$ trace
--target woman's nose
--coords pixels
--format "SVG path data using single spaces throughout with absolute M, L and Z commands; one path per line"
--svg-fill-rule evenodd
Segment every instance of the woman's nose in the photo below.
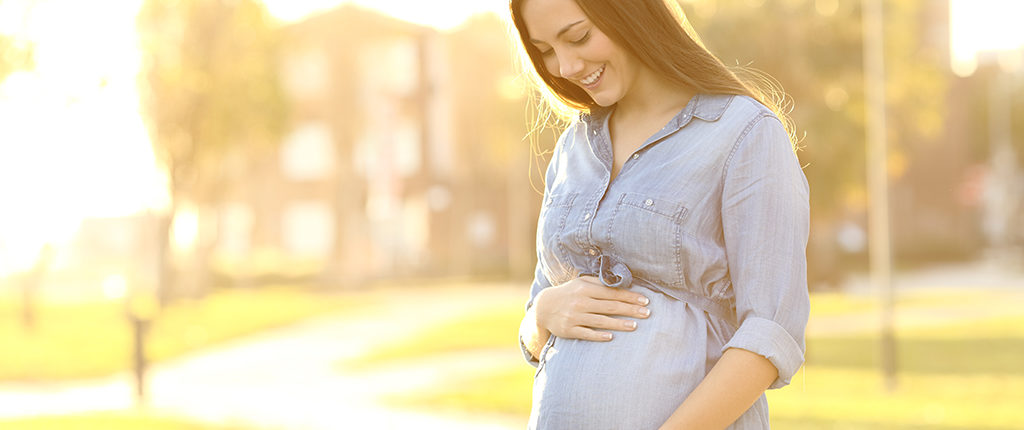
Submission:
M 559 56 L 558 63 L 560 76 L 567 79 L 573 79 L 579 77 L 578 75 L 583 72 L 584 67 L 584 63 L 579 56 L 569 52 Z

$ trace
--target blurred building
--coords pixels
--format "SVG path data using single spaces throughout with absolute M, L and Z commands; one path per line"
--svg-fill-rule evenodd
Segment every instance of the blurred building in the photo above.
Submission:
M 293 114 L 279 149 L 232 154 L 225 167 L 231 180 L 218 215 L 217 259 L 229 267 L 271 261 L 290 267 L 267 267 L 267 272 L 304 268 L 293 275 L 317 275 L 332 283 L 355 286 L 366 280 L 401 277 L 530 274 L 538 196 L 530 188 L 522 93 L 510 90 L 511 57 L 503 25 L 497 17 L 483 16 L 448 34 L 402 21 L 347 4 L 282 29 L 282 79 Z

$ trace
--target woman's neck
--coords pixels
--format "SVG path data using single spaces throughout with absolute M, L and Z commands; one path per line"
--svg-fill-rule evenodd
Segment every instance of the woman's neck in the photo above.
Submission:
M 616 105 L 614 115 L 620 119 L 650 117 L 655 117 L 671 113 L 673 115 L 683 109 L 696 92 L 689 88 L 677 86 L 648 69 L 645 69 L 641 76 L 638 76 L 635 85 Z

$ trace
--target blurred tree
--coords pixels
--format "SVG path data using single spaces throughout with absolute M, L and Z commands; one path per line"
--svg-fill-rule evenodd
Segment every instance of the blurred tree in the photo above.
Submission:
M 18 70 L 31 69 L 34 65 L 34 45 L 31 43 L 16 35 L 4 34 L 0 33 L 0 82 L 2 82 L 12 73 Z M 28 2 L 22 16 L 23 26 L 25 21 L 28 17 L 35 2 Z M 0 0 L 0 7 L 4 3 Z
M 33 51 L 32 46 L 18 41 L 15 37 L 2 34 L 0 34 L 0 83 L 13 72 L 20 69 L 27 69 L 32 67 L 33 63 Z
M 208 258 L 214 244 L 205 218 L 215 210 L 223 184 L 219 167 L 229 150 L 244 146 L 251 151 L 276 144 L 283 129 L 286 109 L 277 74 L 278 42 L 272 21 L 261 2 L 254 0 L 147 0 L 141 8 L 137 21 L 140 43 L 144 53 L 141 92 L 154 152 L 167 170 L 171 200 L 169 215 L 158 232 L 162 251 L 159 287 L 161 302 L 166 302 L 171 284 L 169 233 L 174 214 L 187 202 L 197 206 L 200 218 L 198 236 L 193 254 L 197 277 L 192 282 L 201 292 L 205 289 Z
M 18 276 L 20 284 L 22 296 L 22 325 L 25 331 L 31 332 L 35 330 L 37 325 L 37 313 L 39 292 L 49 271 L 55 255 L 55 249 L 52 244 L 48 243 L 41 248 L 31 269 Z
M 802 149 L 798 153 L 811 186 L 812 230 L 809 258 L 815 259 L 817 270 L 810 277 L 835 282 L 834 276 L 841 271 L 835 237 L 840 224 L 852 220 L 861 224 L 866 203 L 864 166 L 865 158 L 865 124 L 860 3 L 836 0 L 692 0 L 680 2 L 691 21 L 710 49 L 727 64 L 746 66 L 766 72 L 779 81 L 794 103 L 792 114 Z M 927 167 L 935 158 L 929 154 L 942 139 L 943 121 L 948 115 L 946 99 L 952 77 L 943 43 L 947 38 L 942 30 L 946 24 L 936 13 L 945 3 L 920 0 L 885 2 L 885 44 L 890 157 L 889 170 L 893 187 L 901 187 L 900 179 L 917 164 Z M 893 190 L 894 197 L 902 195 L 900 190 Z M 893 210 L 910 210 L 902 205 Z

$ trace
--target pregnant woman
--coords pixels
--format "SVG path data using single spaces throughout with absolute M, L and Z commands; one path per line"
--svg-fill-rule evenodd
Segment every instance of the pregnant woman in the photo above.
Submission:
M 525 357 L 536 367 L 530 429 L 766 429 L 770 426 L 764 390 L 786 386 L 803 362 L 804 333 L 809 311 L 805 257 L 809 220 L 808 186 L 794 151 L 788 121 L 776 102 L 750 82 L 743 81 L 705 49 L 674 0 L 511 0 L 509 10 L 546 102 L 541 109 L 571 113 L 573 119 L 559 139 L 547 171 L 537 239 L 538 262 L 519 336 Z

